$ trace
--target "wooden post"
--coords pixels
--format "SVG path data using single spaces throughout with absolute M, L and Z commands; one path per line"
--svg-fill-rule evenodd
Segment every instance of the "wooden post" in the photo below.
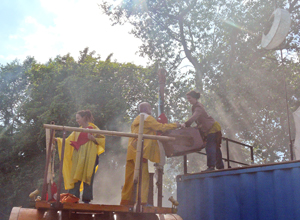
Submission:
M 47 179 L 48 171 L 50 160 L 51 152 L 50 154 L 52 145 L 54 131 L 52 128 L 50 134 L 50 139 L 48 147 L 48 152 L 49 152 L 46 159 L 45 169 L 44 174 L 44 178 L 42 194 L 42 200 L 46 200 L 47 183 Z
M 148 199 L 148 204 L 152 205 L 153 207 L 154 205 L 154 186 L 153 181 L 154 177 L 154 173 L 149 173 L 149 184 Z
M 51 147 L 47 147 L 46 148 L 46 161 L 48 157 L 49 154 L 49 162 L 47 174 L 47 187 L 48 197 L 48 201 L 52 199 L 53 197 L 51 189 L 51 184 L 53 183 L 52 170 L 52 166 L 54 166 L 54 164 L 51 164 L 52 158 L 53 160 L 54 155 L 52 154 L 54 145 L 53 143 L 53 139 L 52 138 L 52 142 Z M 46 139 L 46 147 L 50 142 L 51 136 L 50 132 L 51 133 L 50 129 L 45 129 Z M 55 137 L 55 130 L 53 130 L 52 137 L 53 138 Z M 51 123 L 53 125 L 55 124 L 53 120 Z
M 57 196 L 56 205 L 57 209 L 59 207 L 60 199 L 60 195 L 62 182 L 63 176 L 62 172 L 64 159 L 65 143 L 66 135 L 66 131 L 63 131 L 63 139 L 62 144 L 61 157 L 59 169 L 59 176 L 57 190 Z
M 158 207 L 162 207 L 162 201 L 163 197 L 162 193 L 163 181 L 163 167 L 159 167 L 161 166 L 157 167 L 158 178 L 157 183 L 158 190 L 157 201 L 157 205 Z
M 48 201 L 52 199 L 51 185 L 50 181 L 51 177 L 51 161 L 52 157 L 51 159 L 52 154 L 51 153 L 52 149 L 52 145 L 51 144 L 51 148 L 47 147 L 46 148 L 46 161 L 47 159 L 49 154 L 50 154 L 49 158 L 49 162 L 47 174 L 47 189 L 48 197 Z M 46 129 L 45 131 L 46 135 L 46 147 L 50 143 L 50 129 Z M 56 131 L 53 131 L 53 135 L 54 133 Z M 55 136 L 54 134 L 53 136 Z
M 141 159 L 142 149 L 143 132 L 144 124 L 144 114 L 140 114 L 139 130 L 138 135 L 137 147 L 136 154 L 136 158 L 134 174 L 133 183 L 134 181 L 133 197 L 134 195 L 133 199 L 136 200 L 136 196 L 137 186 L 139 179 L 139 175 Z M 140 208 L 140 204 L 135 203 L 134 210 L 136 212 L 138 212 Z M 138 184 L 141 184 L 142 180 L 141 182 Z
M 142 211 L 141 206 L 142 202 L 141 199 L 142 191 L 141 193 L 142 189 L 142 180 L 143 174 L 142 176 L 143 164 L 143 141 L 142 139 L 142 144 L 140 157 L 140 161 L 138 182 L 138 195 L 136 205 L 136 212 L 140 212 Z

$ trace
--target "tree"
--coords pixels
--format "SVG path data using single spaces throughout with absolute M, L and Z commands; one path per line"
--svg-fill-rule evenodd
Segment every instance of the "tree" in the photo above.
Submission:
M 222 125 L 223 131 L 227 137 L 244 141 L 257 147 L 257 162 L 270 162 L 284 160 L 288 158 L 289 151 L 288 146 L 288 128 L 286 119 L 284 81 L 282 74 L 281 59 L 277 51 L 270 51 L 260 48 L 260 42 L 261 36 L 270 23 L 269 18 L 275 7 L 285 8 L 291 13 L 292 23 L 291 30 L 284 44 L 279 48 L 295 54 L 299 51 L 299 2 L 291 0 L 287 1 L 222 1 L 190 0 L 180 1 L 176 0 L 166 1 L 123 1 L 118 5 L 111 5 L 104 0 L 101 5 L 102 9 L 110 18 L 116 24 L 130 23 L 133 27 L 132 34 L 144 42 L 139 51 L 141 55 L 147 56 L 155 62 L 163 63 L 168 69 L 176 69 L 186 57 L 193 66 L 196 88 L 202 91 L 202 102 L 206 105 L 208 110 Z M 293 78 L 295 70 L 293 66 L 300 62 L 295 60 L 284 66 L 287 79 Z M 295 94 L 288 91 L 292 98 Z
M 90 109 L 94 116 L 96 125 L 105 130 L 128 131 L 131 122 L 137 113 L 137 104 L 143 101 L 148 101 L 154 106 L 157 101 L 158 85 L 156 66 L 145 68 L 128 63 L 123 64 L 110 61 L 110 55 L 105 61 L 101 61 L 100 57 L 95 56 L 95 52 L 85 48 L 80 54 L 78 61 L 69 55 L 59 56 L 44 64 L 38 63 L 30 57 L 22 64 L 15 62 L 1 67 L 1 90 L 0 94 L 2 98 L 0 120 L 1 129 L 0 146 L 1 155 L 0 160 L 0 167 L 1 199 L 8 202 L 0 208 L 0 212 L 9 215 L 12 206 L 19 206 L 28 207 L 28 194 L 34 190 L 41 187 L 45 161 L 45 133 L 43 124 L 53 121 L 58 125 L 78 126 L 75 120 L 75 115 L 78 110 L 85 109 Z M 126 149 L 122 146 L 121 139 L 117 137 L 107 137 L 106 146 L 106 152 L 109 156 L 104 164 L 106 169 L 122 169 L 122 165 L 126 159 Z M 167 87 L 167 101 L 172 103 L 180 91 L 177 87 L 186 88 L 185 83 L 174 80 L 175 73 L 169 73 L 170 82 Z M 14 119 L 15 121 L 12 131 L 4 133 L 3 129 L 8 130 Z M 13 95 L 14 99 L 6 98 L 8 94 Z M 166 111 L 171 112 L 172 108 L 166 108 Z M 57 136 L 62 135 L 58 131 Z M 11 76 L 15 76 L 12 81 Z M 58 171 L 58 162 L 56 167 Z
M 273 5 L 274 1 L 264 1 L 263 3 L 256 1 L 229 1 L 205 0 L 199 1 L 195 0 L 147 1 L 135 1 L 129 0 L 123 1 L 118 5 L 109 4 L 106 0 L 103 0 L 101 6 L 103 10 L 111 19 L 116 24 L 130 23 L 133 27 L 132 34 L 144 42 L 140 49 L 141 56 L 147 56 L 151 59 L 167 65 L 169 69 L 179 66 L 182 61 L 186 58 L 193 65 L 195 72 L 196 85 L 199 90 L 203 89 L 202 81 L 206 75 L 206 69 L 207 65 L 213 68 L 213 60 L 218 60 L 220 63 L 222 59 L 213 59 L 214 55 L 224 56 L 233 55 L 236 41 L 245 41 L 258 43 L 257 36 L 251 36 L 252 33 L 262 32 L 266 24 L 273 9 Z M 299 7 L 297 1 L 288 1 L 289 7 L 291 13 L 299 19 L 297 14 Z M 289 47 L 299 50 L 294 41 Z M 293 33 L 298 33 L 297 29 L 295 24 Z M 278 5 L 282 6 L 283 1 L 279 1 Z M 256 45 L 251 51 L 255 51 Z M 236 28 L 231 28 L 230 24 Z

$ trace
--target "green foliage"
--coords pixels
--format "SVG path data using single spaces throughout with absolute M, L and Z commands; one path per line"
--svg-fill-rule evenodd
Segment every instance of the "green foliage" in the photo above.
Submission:
M 99 57 L 95 57 L 95 51 L 89 52 L 88 47 L 81 52 L 78 62 L 68 54 L 62 57 L 59 56 L 45 64 L 38 63 L 30 57 L 21 64 L 16 61 L 1 67 L 1 91 L 0 96 L 3 97 L 0 112 L 0 147 L 1 153 L 0 157 L 1 187 L 3 191 L 1 198 L 9 201 L 2 207 L 0 211 L 8 214 L 11 210 L 12 205 L 28 207 L 28 194 L 37 188 L 41 189 L 45 160 L 45 132 L 42 124 L 53 122 L 58 125 L 78 126 L 75 120 L 76 112 L 83 109 L 90 109 L 95 119 L 95 123 L 100 129 L 121 131 L 128 130 L 131 122 L 137 113 L 137 104 L 143 101 L 148 101 L 156 108 L 158 86 L 157 73 L 157 67 L 145 68 L 128 63 L 123 64 L 110 62 L 110 56 L 105 61 L 101 61 Z M 107 137 L 106 144 L 106 152 L 113 155 L 106 166 L 110 168 L 123 163 L 117 160 L 119 154 L 124 154 L 124 162 L 126 149 L 122 147 L 121 139 L 116 137 Z M 169 74 L 166 98 L 167 103 L 174 103 L 176 98 L 181 96 L 179 87 L 187 88 L 187 82 L 181 82 L 177 80 L 174 72 Z M 167 108 L 167 114 L 174 114 L 173 109 Z M 60 136 L 61 132 L 57 132 L 56 136 Z M 173 116 L 172 121 L 177 117 Z
M 289 143 L 293 136 L 293 124 L 290 113 L 300 105 L 299 96 L 299 40 L 300 4 L 298 0 L 258 1 L 175 0 L 163 1 L 152 0 L 140 1 L 127 0 L 117 5 L 109 4 L 106 0 L 102 0 L 102 11 L 108 15 L 114 24 L 130 23 L 133 27 L 131 33 L 144 42 L 139 49 L 140 55 L 148 57 L 155 62 L 162 63 L 169 73 L 186 64 L 187 59 L 193 68 L 186 76 L 176 75 L 182 80 L 189 78 L 190 89 L 195 88 L 201 91 L 201 102 L 206 106 L 206 110 L 221 124 L 224 136 L 255 146 L 255 163 L 263 163 L 284 161 L 290 159 Z M 269 18 L 276 7 L 285 8 L 291 13 L 292 25 L 285 42 L 276 50 L 269 51 L 261 48 L 260 43 L 262 34 L 270 24 Z M 186 103 L 183 99 L 185 88 L 178 93 L 175 103 L 171 101 L 168 103 L 174 114 L 181 120 L 187 118 Z M 230 158 L 250 163 L 249 150 L 245 149 L 238 151 L 239 147 L 232 146 Z M 171 178 L 182 172 L 182 159 L 173 158 L 169 160 L 170 167 L 167 172 Z M 191 155 L 189 160 L 190 172 L 199 172 L 199 168 L 204 166 L 199 155 Z M 285 80 L 287 84 L 287 99 L 289 107 L 287 113 L 286 100 Z M 292 123 L 288 124 L 288 114 Z M 289 138 L 289 126 L 292 130 Z M 283 58 L 279 53 L 283 51 Z
M 257 158 L 257 162 L 274 162 L 288 159 L 288 130 L 284 84 L 285 79 L 294 85 L 293 91 L 288 87 L 289 97 L 296 97 L 295 72 L 300 71 L 296 67 L 299 62 L 296 54 L 299 50 L 299 14 L 300 6 L 298 1 L 224 1 L 189 0 L 153 1 L 123 1 L 118 5 L 110 5 L 104 0 L 101 5 L 102 9 L 111 19 L 115 24 L 127 22 L 133 25 L 132 34 L 142 40 L 143 44 L 140 48 L 140 54 L 165 65 L 168 70 L 176 69 L 186 57 L 194 68 L 190 75 L 196 80 L 196 88 L 203 91 L 201 101 L 207 108 L 208 112 L 221 123 L 225 135 L 230 138 L 237 139 L 256 146 L 260 154 Z M 261 37 L 269 23 L 269 18 L 275 7 L 286 8 L 291 13 L 292 23 L 291 30 L 284 44 L 279 47 L 294 57 L 284 60 L 284 68 L 278 52 L 261 49 L 260 44 Z M 296 98 L 289 98 L 290 109 L 295 109 L 299 102 Z M 180 118 L 186 117 L 187 112 L 180 108 Z M 180 106 L 185 104 L 177 97 Z M 288 56 L 284 51 L 284 57 Z

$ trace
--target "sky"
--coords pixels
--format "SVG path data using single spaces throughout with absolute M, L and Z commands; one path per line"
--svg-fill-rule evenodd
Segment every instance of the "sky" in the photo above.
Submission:
M 99 5 L 102 0 L 32 0 L 28 1 L 20 0 L 0 0 L 0 65 L 5 65 L 16 59 L 22 62 L 28 56 L 33 56 L 39 63 L 46 63 L 50 58 L 54 58 L 59 55 L 63 56 L 69 53 L 77 60 L 80 51 L 87 47 L 101 56 L 101 60 L 105 60 L 110 53 L 113 53 L 112 60 L 122 63 L 130 62 L 138 65 L 147 66 L 147 58 L 139 57 L 136 53 L 141 42 L 140 40 L 129 34 L 131 27 L 128 25 L 119 26 L 121 25 L 112 26 L 108 16 L 103 14 Z

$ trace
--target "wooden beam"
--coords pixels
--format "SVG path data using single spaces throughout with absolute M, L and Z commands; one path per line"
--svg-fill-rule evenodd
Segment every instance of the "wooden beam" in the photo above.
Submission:
M 121 132 L 104 130 L 88 129 L 74 127 L 64 126 L 54 125 L 48 124 L 44 124 L 44 128 L 54 129 L 55 130 L 59 130 L 74 131 L 78 132 L 95 133 L 110 136 L 114 136 L 131 137 L 138 138 L 138 134 L 126 132 Z M 163 141 L 175 141 L 175 138 L 173 137 L 164 136 L 154 135 L 149 135 L 143 134 L 143 138 L 146 139 L 151 139 Z
M 35 203 L 38 210 L 47 210 L 51 209 L 62 210 L 70 210 L 74 211 L 91 212 L 126 212 L 133 213 L 133 206 L 112 205 L 91 204 L 77 203 L 63 203 L 61 208 L 56 208 L 52 205 L 50 205 L 56 202 L 51 202 L 39 201 Z M 177 210 L 173 208 L 161 207 L 145 207 L 145 205 L 142 209 L 142 213 L 149 213 L 164 214 L 175 213 L 178 211 Z

